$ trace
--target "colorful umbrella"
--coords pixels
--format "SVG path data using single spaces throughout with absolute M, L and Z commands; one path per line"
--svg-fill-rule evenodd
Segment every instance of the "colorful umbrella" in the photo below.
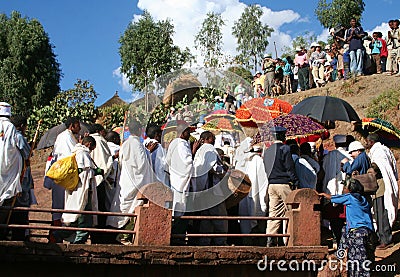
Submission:
M 376 133 L 379 135 L 380 141 L 389 147 L 395 147 L 399 148 L 400 146 L 400 130 L 397 128 L 391 123 L 382 119 L 378 118 L 363 118 L 362 120 L 362 124 L 363 130 L 368 132 L 369 133 Z
M 235 122 L 235 120 L 224 118 L 214 118 L 209 121 L 201 127 L 202 129 L 212 131 L 224 131 L 228 132 L 239 131 L 241 130 L 240 126 Z
M 231 120 L 235 119 L 235 116 L 230 113 L 227 110 L 223 109 L 219 109 L 221 110 L 216 110 L 212 112 L 204 118 L 206 122 L 207 122 L 213 119 L 224 118 L 231 119 Z
M 256 127 L 260 124 L 263 124 L 283 114 L 288 114 L 292 109 L 292 105 L 285 101 L 275 98 L 262 97 L 252 99 L 242 105 L 236 112 L 236 120 L 243 126 L 252 127 Z
M 287 128 L 286 135 L 286 139 L 292 139 L 296 140 L 299 144 L 310 141 L 315 141 L 322 137 L 323 138 L 328 137 L 328 131 L 320 124 L 314 121 L 310 118 L 306 116 L 302 115 L 294 114 L 288 114 L 277 117 L 265 124 L 260 128 L 260 132 L 253 138 L 257 142 L 267 141 L 271 141 L 272 139 L 269 131 L 271 127 L 275 126 L 279 126 Z

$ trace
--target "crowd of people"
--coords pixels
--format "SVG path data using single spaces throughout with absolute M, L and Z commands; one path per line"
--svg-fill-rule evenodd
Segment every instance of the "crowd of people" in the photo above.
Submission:
M 293 92 L 307 90 L 314 87 L 320 87 L 329 82 L 348 79 L 352 76 L 356 76 L 385 73 L 389 75 L 400 76 L 399 71 L 400 55 L 399 51 L 400 47 L 400 37 L 399 20 L 391 20 L 388 22 L 390 29 L 385 35 L 380 32 L 366 33 L 358 23 L 354 17 L 350 22 L 351 27 L 348 29 L 341 27 L 333 28 L 329 31 L 333 38 L 333 43 L 328 44 L 324 47 L 316 42 L 311 43 L 310 47 L 304 46 L 296 47 L 295 52 L 294 60 L 289 56 L 281 59 L 279 58 L 273 59 L 271 55 L 265 55 L 262 65 L 263 72 L 255 72 L 253 83 L 254 92 L 252 97 L 268 96 L 273 97 L 282 94 L 295 93 Z
M 398 199 L 398 177 L 396 161 L 390 149 L 379 142 L 379 136 L 371 133 L 363 143 L 348 135 L 334 135 L 335 150 L 324 150 L 321 138 L 316 142 L 305 142 L 300 145 L 294 140 L 286 140 L 286 129 L 278 126 L 269 129 L 273 140 L 268 148 L 248 137 L 238 141 L 238 137 L 228 133 L 216 134 L 199 128 L 195 130 L 185 121 L 174 121 L 175 136 L 168 138 L 159 125 L 148 125 L 145 130 L 136 119 L 128 120 L 130 135 L 122 144 L 119 134 L 113 131 L 108 132 L 99 124 L 90 125 L 90 134 L 78 137 L 81 128 L 79 118 L 68 118 L 65 123 L 66 130 L 57 136 L 48 166 L 60 159 L 74 154 L 79 170 L 79 183 L 73 191 L 66 190 L 45 176 L 44 186 L 50 189 L 52 194 L 52 208 L 85 211 L 107 211 L 123 213 L 133 213 L 136 207 L 142 204 L 142 200 L 136 198 L 140 189 L 145 185 L 158 181 L 171 188 L 173 195 L 172 209 L 174 217 L 172 228 L 172 234 L 198 233 L 203 234 L 226 234 L 239 232 L 243 234 L 277 234 L 286 232 L 281 220 L 245 220 L 229 225 L 227 220 L 208 220 L 190 221 L 178 219 L 183 215 L 225 216 L 230 215 L 283 217 L 288 209 L 284 200 L 292 190 L 303 188 L 314 189 L 322 198 L 322 225 L 330 229 L 339 248 L 348 249 L 348 259 L 369 260 L 376 246 L 385 250 L 392 242 L 392 226 L 396 219 Z M 26 120 L 18 116 L 11 116 L 11 106 L 1 101 L 0 106 L 1 159 L 2 183 L 0 194 L 0 206 L 19 206 L 28 207 L 35 202 L 32 177 L 29 168 L 29 145 L 23 135 L 26 128 Z M 91 227 L 130 230 L 134 229 L 135 219 L 129 216 L 113 216 L 65 213 L 52 213 L 53 226 Z M 132 234 L 110 234 L 82 231 L 50 231 L 49 242 L 69 241 L 76 244 L 90 243 L 112 243 L 117 241 L 125 245 L 132 245 Z M 212 237 L 205 236 L 198 239 L 174 239 L 170 242 L 175 245 L 256 245 L 272 247 L 286 244 L 282 238 L 275 237 L 231 240 L 224 236 Z M 227 209 L 225 200 L 227 196 L 223 181 L 233 170 L 239 170 L 247 174 L 251 182 L 251 192 L 234 207 Z M 0 223 L 29 224 L 28 212 L 12 213 L 6 210 L 0 210 Z M 375 175 L 379 188 L 371 195 L 365 194 L 362 184 L 353 176 L 368 173 Z M 2 229 L 1 239 L 23 240 L 29 235 L 29 231 L 22 229 L 11 230 Z

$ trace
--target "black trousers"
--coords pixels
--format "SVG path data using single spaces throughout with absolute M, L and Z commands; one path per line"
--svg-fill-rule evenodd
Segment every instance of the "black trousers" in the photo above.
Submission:
M 383 244 L 388 244 L 392 242 L 392 232 L 388 218 L 388 215 L 387 211 L 384 206 L 384 196 L 373 199 L 374 218 L 377 224 L 377 235 L 380 243 Z

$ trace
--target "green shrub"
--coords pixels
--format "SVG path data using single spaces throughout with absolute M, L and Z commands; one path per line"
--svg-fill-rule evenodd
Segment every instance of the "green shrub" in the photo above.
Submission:
M 399 103 L 400 91 L 399 89 L 392 89 L 390 90 L 385 92 L 378 96 L 377 98 L 373 99 L 367 109 L 367 117 L 376 117 L 381 118 L 387 120 L 386 112 L 391 109 L 395 108 Z

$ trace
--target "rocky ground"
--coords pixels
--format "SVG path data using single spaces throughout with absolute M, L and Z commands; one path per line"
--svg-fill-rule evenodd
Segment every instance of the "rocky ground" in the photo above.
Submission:
M 371 76 L 359 77 L 355 80 L 350 80 L 345 82 L 341 81 L 330 83 L 324 87 L 308 90 L 310 91 L 296 93 L 279 97 L 289 102 L 295 104 L 310 96 L 319 95 L 328 95 L 342 98 L 351 104 L 355 109 L 361 118 L 366 117 L 366 110 L 372 100 L 382 93 L 391 89 L 395 89 L 400 90 L 400 77 L 381 75 L 373 75 Z M 35 183 L 35 192 L 38 202 L 37 208 L 51 208 L 51 192 L 43 187 L 43 179 L 45 163 L 49 150 L 39 152 L 35 151 L 35 156 L 32 161 L 32 166 Z M 398 221 L 394 230 L 393 239 L 394 243 L 391 247 L 385 250 L 376 251 L 376 261 L 382 265 L 397 264 L 400 259 L 400 225 Z M 358 139 L 363 140 L 360 134 L 354 131 L 354 126 L 346 122 L 336 122 L 336 129 L 330 130 L 331 138 L 324 142 L 324 144 L 327 148 L 331 148 L 333 144 L 332 139 L 333 134 L 352 134 Z M 397 107 L 387 113 L 391 116 L 390 121 L 400 129 L 400 114 Z M 31 213 L 30 219 L 50 221 L 51 217 L 49 214 L 45 215 L 40 213 Z M 34 231 L 32 233 L 41 237 L 33 237 L 32 240 L 45 242 L 47 232 L 43 231 Z M 398 165 L 400 165 L 400 150 L 393 150 L 398 161 Z M 396 270 L 400 270 L 400 265 L 398 265 Z M 376 276 L 383 276 L 383 274 L 379 274 Z

